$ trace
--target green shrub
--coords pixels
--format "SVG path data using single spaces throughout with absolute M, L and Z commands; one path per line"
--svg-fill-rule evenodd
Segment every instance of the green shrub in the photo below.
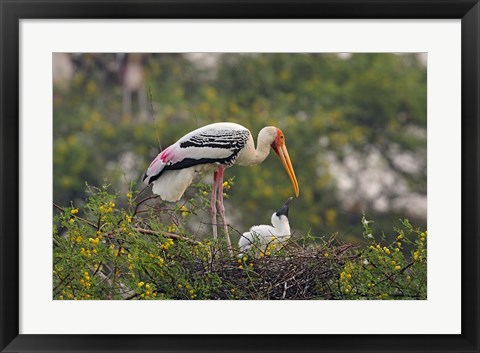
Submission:
M 395 228 L 395 238 L 388 243 L 383 232 L 377 240 L 365 215 L 362 220 L 365 242 L 357 244 L 341 244 L 333 236 L 326 240 L 307 234 L 292 237 L 290 241 L 275 250 L 271 247 L 257 258 L 250 254 L 230 258 L 222 235 L 217 242 L 212 240 L 211 234 L 204 234 L 199 237 L 187 227 L 188 220 L 209 208 L 209 186 L 198 184 L 193 187 L 194 193 L 181 204 L 173 207 L 152 196 L 141 198 L 130 189 L 125 195 L 110 194 L 108 184 L 99 189 L 88 186 L 88 198 L 81 210 L 73 205 L 66 207 L 55 206 L 60 211 L 54 216 L 53 253 L 53 298 L 63 300 L 106 299 L 370 299 L 426 299 L 427 264 L 426 243 L 426 232 L 415 228 L 406 220 L 401 220 L 401 228 Z M 230 179 L 226 184 L 226 191 L 232 183 Z M 120 202 L 129 206 L 119 209 Z
M 369 225 L 372 221 L 367 221 L 364 215 L 362 221 L 364 229 L 363 235 L 367 242 L 365 247 L 357 252 L 357 258 L 346 262 L 340 274 L 338 284 L 340 293 L 343 293 L 346 299 L 426 299 L 427 267 L 427 254 L 426 241 L 427 233 L 413 227 L 408 220 L 401 220 L 402 228 L 396 228 L 396 236 L 394 240 L 387 243 L 383 234 L 380 241 L 376 241 L 372 230 Z M 411 249 L 406 252 L 405 248 Z

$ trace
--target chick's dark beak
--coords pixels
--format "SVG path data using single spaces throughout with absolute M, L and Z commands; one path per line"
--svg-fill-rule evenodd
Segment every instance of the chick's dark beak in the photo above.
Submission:
M 283 215 L 286 215 L 284 216 L 288 217 L 289 205 L 293 198 L 294 197 L 289 197 L 291 198 L 288 198 L 282 207 L 277 211 L 276 215 L 279 217 Z

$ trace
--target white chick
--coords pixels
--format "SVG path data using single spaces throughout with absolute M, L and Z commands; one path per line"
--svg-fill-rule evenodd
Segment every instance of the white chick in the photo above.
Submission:
M 272 214 L 271 220 L 272 226 L 268 225 L 262 225 L 252 226 L 248 232 L 243 233 L 239 241 L 239 246 L 241 253 L 238 257 L 242 257 L 244 253 L 253 247 L 257 256 L 262 252 L 263 252 L 271 245 L 275 245 L 278 249 L 278 245 L 284 243 L 290 238 L 291 234 L 288 216 L 289 205 L 293 197 L 289 197 L 279 211 Z

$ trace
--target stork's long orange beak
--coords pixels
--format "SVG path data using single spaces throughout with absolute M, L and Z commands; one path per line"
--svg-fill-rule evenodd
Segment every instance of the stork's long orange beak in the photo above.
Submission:
M 296 197 L 300 196 L 299 195 L 299 188 L 297 180 L 295 174 L 284 140 L 283 134 L 279 128 L 278 130 L 278 134 L 277 138 L 272 145 L 273 150 L 275 151 L 291 180 L 293 185 Z

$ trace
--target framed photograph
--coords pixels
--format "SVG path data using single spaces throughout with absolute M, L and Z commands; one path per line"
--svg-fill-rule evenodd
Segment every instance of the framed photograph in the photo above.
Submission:
M 479 274 L 478 209 L 480 9 L 479 1 L 350 1 L 335 3 L 319 0 L 305 2 L 151 1 L 68 1 L 1 2 L 1 189 L 0 193 L 1 285 L 0 352 L 106 351 L 158 352 L 193 351 L 313 351 L 479 352 L 478 335 Z

